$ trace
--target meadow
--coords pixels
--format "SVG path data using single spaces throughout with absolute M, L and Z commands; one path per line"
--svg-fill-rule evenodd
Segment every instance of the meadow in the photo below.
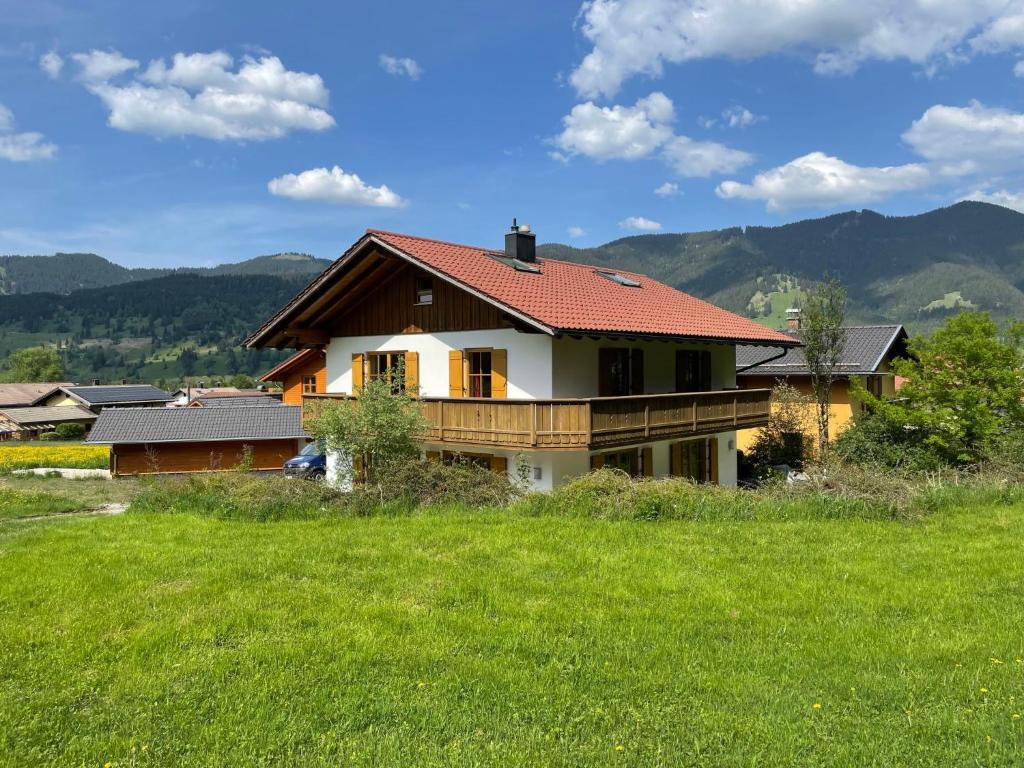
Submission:
M 75 442 L 23 441 L 10 441 L 0 443 L 0 474 L 20 469 L 51 467 L 76 468 L 105 468 L 109 466 L 109 447 L 101 445 L 89 445 Z
M 118 517 L 59 517 L 0 526 L 0 765 L 531 765 L 797 765 L 1020 765 L 1024 759 L 1024 503 L 991 501 L 898 520 L 779 514 L 775 519 L 617 520 L 558 514 L 557 510 L 437 508 L 408 514 L 342 515 L 270 522 L 166 511 L 142 504 Z

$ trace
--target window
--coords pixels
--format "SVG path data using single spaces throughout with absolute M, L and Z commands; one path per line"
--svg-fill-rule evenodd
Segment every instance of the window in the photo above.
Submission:
M 717 442 L 712 439 L 701 439 L 677 443 L 671 446 L 671 474 L 678 477 L 684 477 L 699 483 L 714 481 L 714 459 L 711 451 L 717 450 Z
M 468 397 L 488 398 L 492 397 L 492 355 L 490 350 L 467 351 L 468 370 Z
M 394 393 L 402 393 L 405 389 L 405 352 L 372 352 L 366 354 L 366 377 L 368 381 L 376 380 L 389 382 Z
M 866 379 L 865 384 L 868 392 L 878 398 L 882 397 L 883 384 L 882 377 L 877 375 L 870 375 L 865 377 Z
M 686 392 L 711 391 L 711 353 L 706 350 L 676 350 L 676 392 Z
M 637 395 L 644 393 L 644 377 L 643 350 L 623 348 L 600 348 L 599 353 L 599 373 L 598 390 L 599 396 L 614 396 Z
M 415 283 L 415 305 L 431 305 L 433 302 L 433 279 L 430 277 L 417 277 Z
M 653 476 L 653 452 L 651 447 L 647 447 L 642 450 L 636 448 L 591 455 L 591 469 L 599 468 L 618 469 L 634 477 L 647 476 Z
M 613 282 L 626 287 L 641 287 L 641 284 L 635 280 L 618 273 L 598 270 L 597 274 Z
M 317 392 L 316 381 L 316 376 L 314 375 L 302 377 L 302 390 L 303 394 L 313 394 Z

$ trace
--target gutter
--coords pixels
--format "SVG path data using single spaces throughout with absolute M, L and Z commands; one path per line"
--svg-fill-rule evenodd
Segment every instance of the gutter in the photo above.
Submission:
M 760 361 L 736 369 L 735 373 L 738 375 L 747 371 L 765 364 L 782 358 L 788 353 L 790 348 L 783 347 L 779 353 Z

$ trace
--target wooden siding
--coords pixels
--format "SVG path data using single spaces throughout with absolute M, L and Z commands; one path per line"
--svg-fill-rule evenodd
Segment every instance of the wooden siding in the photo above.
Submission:
M 111 471 L 117 475 L 187 473 L 231 470 L 243 460 L 243 445 L 252 446 L 253 470 L 281 470 L 285 461 L 295 456 L 306 441 L 293 439 L 262 441 L 217 441 L 186 443 L 165 443 L 148 446 L 152 451 L 147 451 L 147 446 L 134 444 L 111 446 Z
M 322 324 L 329 328 L 332 336 L 388 335 L 406 333 L 434 333 L 438 332 L 506 328 L 512 326 L 498 309 L 461 289 L 412 266 L 400 265 L 374 288 L 350 305 L 343 306 L 337 319 Z M 416 278 L 430 278 L 433 282 L 433 302 L 428 305 L 415 305 Z
M 282 402 L 286 405 L 301 405 L 303 393 L 303 378 L 307 376 L 316 376 L 317 393 L 325 393 L 327 388 L 326 375 L 326 356 L 322 353 L 309 361 L 286 372 L 281 381 L 283 389 Z
M 590 450 L 669 439 L 708 435 L 767 424 L 770 390 L 729 390 L 725 391 L 583 399 L 539 400 L 498 400 L 467 398 L 423 398 L 425 414 L 431 426 L 423 441 L 444 444 L 532 450 Z M 304 418 L 313 418 L 332 400 L 351 400 L 346 395 L 310 395 L 304 398 Z

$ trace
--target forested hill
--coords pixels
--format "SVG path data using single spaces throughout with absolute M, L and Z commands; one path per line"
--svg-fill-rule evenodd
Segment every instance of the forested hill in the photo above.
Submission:
M 262 256 L 236 263 L 224 264 L 209 268 L 181 268 L 173 269 L 127 268 L 91 253 L 60 253 L 50 256 L 0 256 L 0 294 L 52 293 L 67 294 L 73 291 L 110 286 L 181 273 L 208 276 L 231 275 L 299 275 L 308 278 L 322 271 L 330 262 L 306 254 L 284 253 Z
M 967 306 L 984 309 L 1001 318 L 1024 317 L 1024 214 L 1002 207 L 978 202 L 963 202 L 949 207 L 910 217 L 887 217 L 869 210 L 850 212 L 774 227 L 749 227 L 683 234 L 646 235 L 624 238 L 596 248 L 578 249 L 556 244 L 540 246 L 539 255 L 641 272 L 737 312 L 777 325 L 788 303 L 798 299 L 800 288 L 821 279 L 826 272 L 837 276 L 849 290 L 851 319 L 862 321 L 897 321 L 921 329 L 940 323 L 946 315 Z

